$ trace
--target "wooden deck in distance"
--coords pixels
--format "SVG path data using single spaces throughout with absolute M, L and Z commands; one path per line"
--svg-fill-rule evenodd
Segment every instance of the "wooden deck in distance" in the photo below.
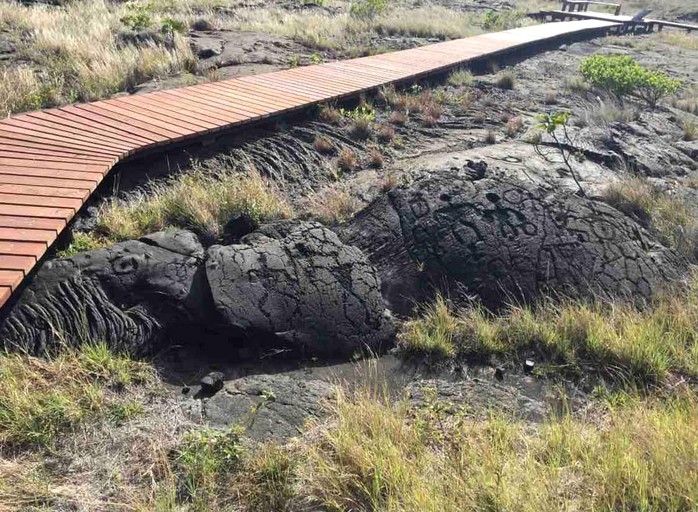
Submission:
M 0 308 L 6 303 L 115 164 L 121 160 L 138 152 L 276 116 L 323 102 L 345 98 L 386 85 L 442 71 L 478 58 L 492 56 L 518 48 L 567 36 L 608 30 L 617 24 L 596 20 L 588 20 L 539 25 L 444 42 L 398 52 L 292 69 L 212 83 L 26 113 L 0 120 Z

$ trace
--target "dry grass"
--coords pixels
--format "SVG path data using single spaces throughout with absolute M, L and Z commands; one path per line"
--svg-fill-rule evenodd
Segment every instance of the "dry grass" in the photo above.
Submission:
M 669 195 L 659 190 L 646 180 L 639 178 L 631 178 L 613 183 L 607 187 L 603 194 L 604 200 L 612 206 L 628 215 L 657 234 L 662 242 L 690 258 L 695 260 L 698 255 L 698 224 L 694 207 L 681 198 Z
M 672 371 L 698 378 L 698 277 L 694 276 L 685 289 L 678 289 L 676 294 L 664 294 L 642 311 L 628 304 L 596 301 L 586 303 L 545 301 L 533 306 L 513 307 L 496 315 L 491 315 L 477 305 L 456 311 L 441 297 L 424 309 L 422 315 L 406 323 L 400 337 L 400 345 L 406 353 L 427 355 L 434 360 L 456 357 L 477 360 L 487 360 L 492 356 L 519 361 L 527 354 L 535 354 L 535 360 L 542 362 L 540 372 L 571 377 L 595 374 L 619 383 L 644 385 L 662 383 Z
M 351 138 L 358 141 L 364 141 L 370 139 L 373 133 L 373 122 L 371 118 L 367 117 L 357 117 L 351 121 L 348 130 Z
M 322 509 L 395 512 L 428 511 L 440 512 L 510 510 L 526 512 L 550 512 L 562 510 L 640 510 L 659 512 L 691 510 L 698 501 L 696 458 L 698 454 L 698 408 L 694 400 L 678 400 L 667 404 L 652 400 L 616 409 L 610 408 L 600 419 L 566 416 L 550 420 L 536 429 L 495 415 L 483 421 L 450 416 L 436 402 L 415 414 L 405 402 L 394 403 L 363 393 L 350 399 L 340 396 L 334 408 L 333 422 L 320 430 L 297 455 L 298 493 Z
M 507 90 L 512 90 L 515 86 L 515 78 L 513 74 L 509 72 L 501 72 L 496 78 L 495 82 L 496 86 L 502 89 Z
M 474 77 L 470 71 L 464 69 L 462 70 L 458 70 L 453 72 L 449 75 L 447 83 L 452 86 L 456 87 L 469 86 L 474 82 Z
M 330 139 L 326 137 L 321 135 L 317 135 L 314 140 L 313 145 L 315 150 L 322 154 L 331 154 L 335 152 L 335 148 Z
M 392 142 L 396 137 L 396 133 L 395 129 L 391 126 L 383 125 L 379 127 L 377 133 L 377 137 L 378 141 L 384 144 L 388 144 Z
M 685 118 L 682 123 L 682 128 L 683 132 L 682 136 L 683 140 L 688 141 L 692 141 L 698 139 L 698 126 L 695 119 L 689 118 Z
M 336 124 L 340 122 L 343 118 L 339 110 L 332 106 L 328 105 L 321 105 L 319 112 L 319 117 L 324 121 L 329 123 Z
M 384 164 L 384 158 L 383 154 L 380 149 L 373 147 L 368 150 L 367 155 L 368 159 L 368 163 L 371 168 L 382 168 Z
M 357 170 L 359 166 L 359 160 L 355 152 L 348 148 L 343 148 L 340 152 L 337 161 L 337 165 L 339 169 L 343 172 L 351 172 Z
M 363 203 L 342 184 L 336 183 L 325 187 L 317 192 L 307 197 L 304 203 L 303 208 L 304 216 L 318 221 L 327 225 L 336 225 L 351 219 L 363 206 Z
M 609 123 L 617 122 L 626 124 L 635 121 L 639 118 L 639 113 L 635 108 L 626 106 L 621 107 L 612 103 L 600 103 L 581 113 L 581 119 L 584 124 L 602 127 Z
M 0 354 L 0 446 L 39 447 L 50 446 L 57 437 L 70 431 L 79 424 L 91 418 L 110 415 L 119 420 L 138 412 L 129 401 L 127 397 L 111 391 L 136 383 L 145 382 L 153 378 L 153 373 L 147 365 L 133 361 L 123 355 L 114 353 L 102 344 L 86 344 L 76 350 L 65 350 L 53 359 L 45 360 L 19 354 Z
M 243 173 L 232 171 L 234 163 L 222 157 L 201 165 L 195 165 L 193 170 L 162 183 L 158 183 L 143 191 L 131 194 L 126 199 L 115 199 L 105 204 L 100 210 L 98 230 L 110 239 L 117 240 L 133 239 L 169 227 L 187 228 L 212 241 L 222 237 L 224 227 L 229 220 L 241 214 L 247 215 L 256 223 L 279 218 L 289 218 L 294 214 L 286 198 L 276 185 L 253 170 Z
M 38 4 L 23 5 L 12 1 L 0 3 L 0 27 L 9 27 L 10 32 L 18 35 L 18 47 L 21 57 L 32 64 L 4 70 L 0 76 L 0 113 L 10 113 L 63 103 L 92 100 L 109 96 L 151 78 L 170 75 L 194 68 L 194 58 L 185 37 L 175 32 L 167 42 L 156 32 L 152 38 L 140 43 L 121 42 L 115 34 L 118 30 L 127 31 L 119 20 L 126 12 L 123 4 L 113 4 L 98 0 L 88 0 L 77 4 L 71 2 L 57 8 Z M 156 27 L 162 20 L 155 14 L 153 21 Z
M 523 120 L 521 116 L 513 116 L 508 119 L 505 125 L 505 132 L 508 137 L 513 138 L 523 130 L 524 126 Z
M 449 39 L 476 35 L 483 32 L 482 24 L 483 16 L 431 4 L 418 7 L 404 6 L 394 6 L 384 13 L 372 18 L 361 18 L 353 17 L 347 12 L 329 14 L 313 11 L 247 8 L 238 9 L 235 16 L 227 20 L 226 26 L 233 29 L 256 31 L 289 37 L 309 46 L 321 49 L 352 49 L 369 53 L 372 46 L 371 34 L 400 35 L 410 37 L 432 37 L 442 39 Z M 530 24 L 530 20 L 520 18 L 511 22 L 518 26 Z
M 408 117 L 406 113 L 399 111 L 395 111 L 390 114 L 390 119 L 389 119 L 391 123 L 398 126 L 402 126 L 406 124 Z
M 694 51 L 698 50 L 698 37 L 691 33 L 686 33 L 678 31 L 668 30 L 670 31 L 662 31 L 658 36 L 660 40 L 666 44 L 675 48 L 680 48 Z

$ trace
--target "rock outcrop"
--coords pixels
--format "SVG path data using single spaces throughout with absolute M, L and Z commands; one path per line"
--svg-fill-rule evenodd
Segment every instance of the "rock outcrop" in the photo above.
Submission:
M 606 204 L 561 192 L 552 192 L 509 177 L 476 177 L 471 169 L 452 169 L 432 173 L 409 186 L 392 190 L 367 207 L 351 222 L 337 229 L 343 241 L 363 249 L 380 273 L 384 298 L 394 312 L 408 314 L 416 303 L 430 298 L 436 289 L 442 290 L 452 298 L 475 296 L 492 308 L 511 301 L 532 301 L 542 292 L 576 296 L 593 293 L 650 297 L 656 289 L 679 275 L 685 263 L 673 252 L 653 241 L 639 225 Z
M 16 347 L 39 353 L 66 340 L 77 343 L 83 340 L 104 340 L 111 345 L 139 353 L 150 352 L 182 326 L 194 324 L 231 334 L 232 343 L 254 338 L 276 341 L 279 346 L 325 355 L 346 356 L 363 349 L 377 350 L 395 334 L 392 322 L 384 307 L 376 272 L 358 249 L 344 245 L 333 232 L 315 223 L 280 222 L 268 225 L 244 238 L 236 245 L 212 247 L 205 251 L 194 235 L 185 231 L 160 232 L 143 238 L 49 262 L 42 268 L 0 329 L 0 338 L 5 348 Z

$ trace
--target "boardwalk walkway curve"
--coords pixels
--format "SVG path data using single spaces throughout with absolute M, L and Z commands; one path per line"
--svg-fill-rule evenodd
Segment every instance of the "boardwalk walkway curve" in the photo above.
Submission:
M 606 32 L 619 24 L 597 20 L 586 20 L 538 25 L 444 42 L 392 53 L 298 68 L 175 89 L 25 113 L 0 120 L 0 308 L 6 303 L 116 163 L 139 152 L 197 138 L 308 107 L 318 103 L 354 96 L 381 86 L 437 73 L 473 60 L 490 57 L 519 48 L 577 35 L 592 36 Z

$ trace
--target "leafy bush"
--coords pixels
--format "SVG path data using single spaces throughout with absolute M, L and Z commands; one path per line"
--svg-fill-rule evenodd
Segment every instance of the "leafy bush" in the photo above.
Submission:
M 169 18 L 165 18 L 162 23 L 160 30 L 163 35 L 170 37 L 172 37 L 174 33 L 184 33 L 186 30 L 186 26 L 184 22 L 175 19 Z
M 681 81 L 670 77 L 664 73 L 646 68 L 638 64 L 631 56 L 611 55 L 594 55 L 581 62 L 580 71 L 587 81 L 594 86 L 605 90 L 621 100 L 625 97 L 634 97 L 647 103 L 650 107 L 654 108 L 662 97 L 676 93 L 683 86 Z
M 388 4 L 388 0 L 359 0 L 352 3 L 350 10 L 350 13 L 352 17 L 363 19 L 370 19 L 375 17 L 378 15 L 383 13 L 387 10 Z
M 136 31 L 141 31 L 147 29 L 152 25 L 152 20 L 150 14 L 150 4 L 142 4 L 134 2 L 130 2 L 125 5 L 128 14 L 122 17 L 120 21 L 131 30 Z

